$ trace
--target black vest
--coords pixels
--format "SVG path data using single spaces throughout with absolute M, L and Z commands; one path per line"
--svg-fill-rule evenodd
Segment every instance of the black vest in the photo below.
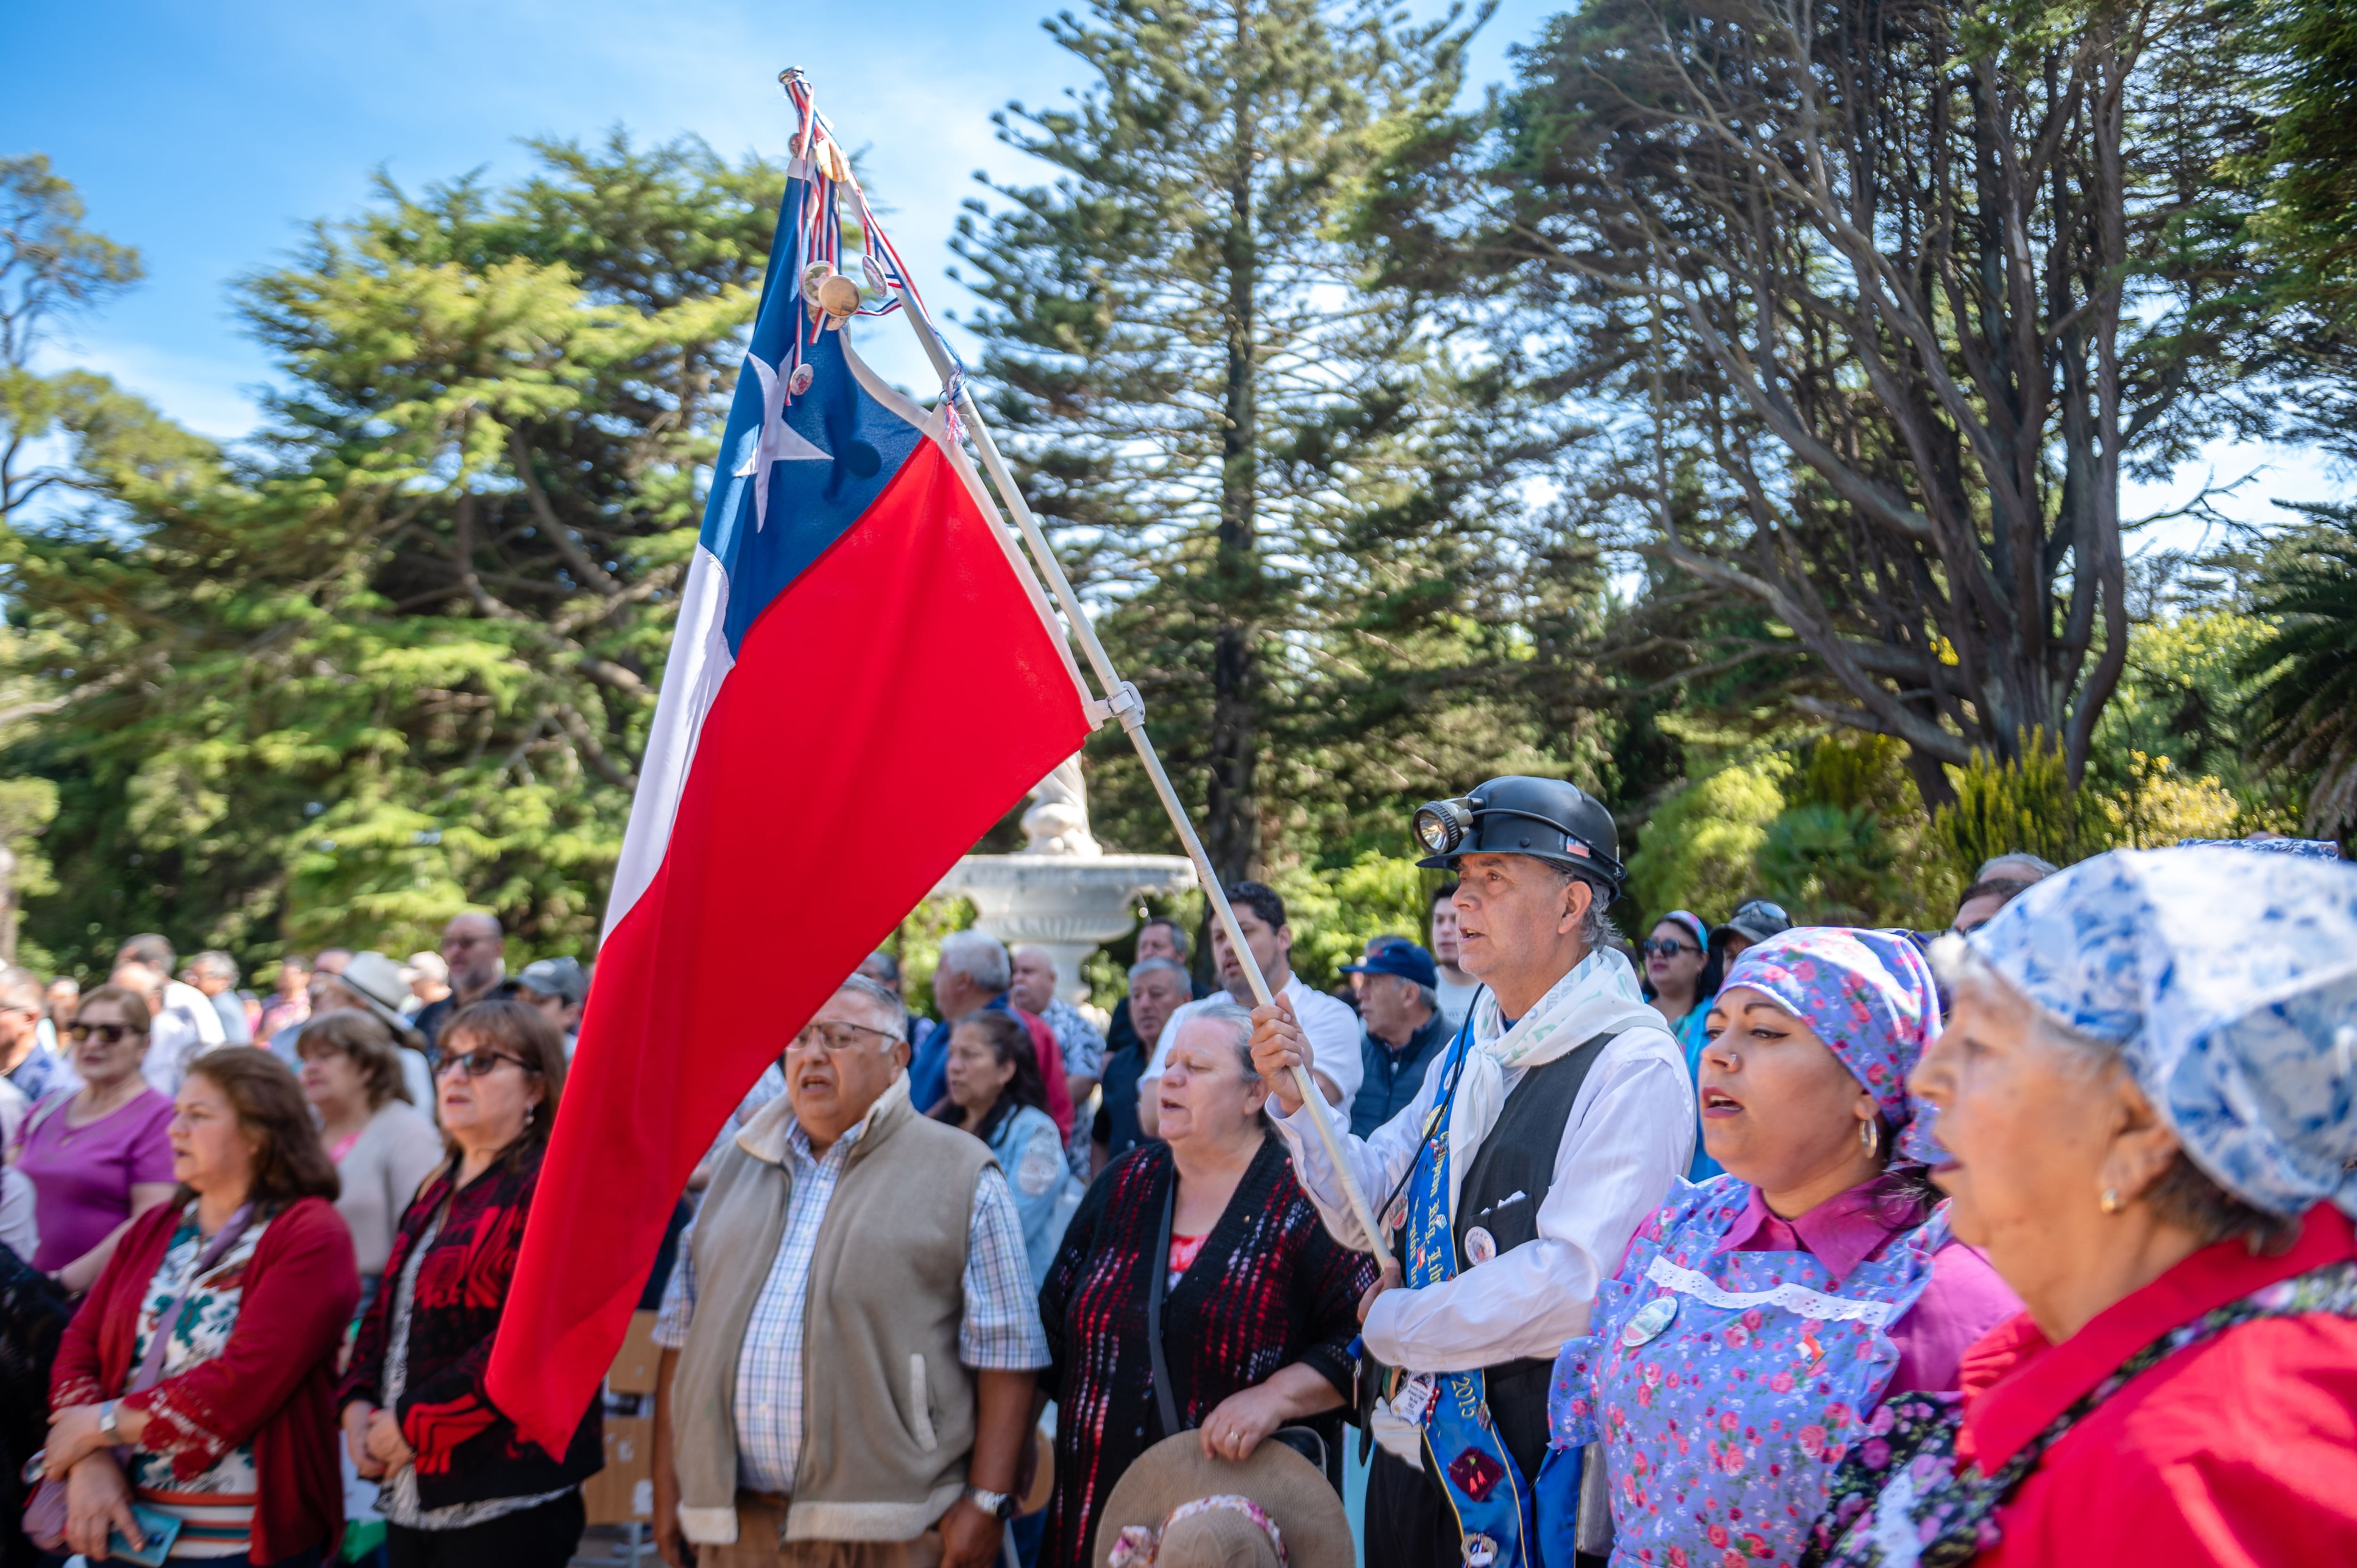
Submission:
M 1460 1187 L 1454 1230 L 1459 1274 L 1475 1268 L 1465 1249 L 1465 1235 L 1476 1226 L 1488 1230 L 1500 1255 L 1536 1239 L 1536 1214 L 1550 1190 L 1562 1136 L 1585 1079 L 1612 1034 L 1597 1035 L 1560 1058 L 1527 1071 L 1508 1095 L 1497 1122 L 1481 1144 Z M 1553 1360 L 1530 1357 L 1485 1368 L 1486 1403 L 1501 1439 L 1526 1478 L 1534 1478 L 1547 1449 L 1547 1399 Z

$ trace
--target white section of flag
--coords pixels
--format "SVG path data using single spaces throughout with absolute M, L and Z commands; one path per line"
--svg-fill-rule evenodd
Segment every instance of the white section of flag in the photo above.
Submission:
M 726 568 L 709 550 L 698 543 L 689 567 L 675 629 L 612 889 L 605 931 L 608 938 L 652 882 L 664 859 L 675 813 L 694 759 L 703 725 L 734 662 L 725 634 L 730 586 Z

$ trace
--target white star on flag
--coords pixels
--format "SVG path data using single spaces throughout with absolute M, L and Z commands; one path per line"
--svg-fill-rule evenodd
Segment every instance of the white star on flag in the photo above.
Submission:
M 735 476 L 754 478 L 757 533 L 765 526 L 770 464 L 782 460 L 832 461 L 831 456 L 785 424 L 781 413 L 787 396 L 786 381 L 780 366 L 773 366 L 749 351 L 744 364 L 758 376 L 762 389 L 761 419 L 755 440 L 743 463 L 734 470 Z

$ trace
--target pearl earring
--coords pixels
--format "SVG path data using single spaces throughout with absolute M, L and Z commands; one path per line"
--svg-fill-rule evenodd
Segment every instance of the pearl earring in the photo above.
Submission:
M 2103 1192 L 2099 1200 L 2102 1212 L 2105 1214 L 2115 1214 L 2125 1207 L 2116 1187 L 2106 1187 Z

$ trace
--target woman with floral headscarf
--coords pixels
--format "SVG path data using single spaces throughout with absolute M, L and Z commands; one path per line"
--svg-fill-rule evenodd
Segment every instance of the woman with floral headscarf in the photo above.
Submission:
M 1897 1399 L 1880 1465 L 1846 1465 L 1818 1555 L 1839 1564 L 2165 1565 L 2357 1563 L 2357 870 L 2233 847 L 2106 854 L 2038 883 L 1972 935 L 1937 949 L 1955 1002 L 1948 1030 L 1915 1069 L 1914 1089 L 1939 1109 L 1940 1184 L 1958 1234 L 1978 1245 L 2027 1306 L 1968 1351 L 1961 1402 Z
M 1674 1193 L 1637 1234 L 1617 1276 L 1598 1293 L 1588 1337 L 1566 1344 L 1556 1364 L 1550 1414 L 1558 1449 L 1600 1442 L 1609 1474 L 1615 1563 L 1717 1568 L 1796 1563 L 1842 1458 L 1888 1429 L 1877 1410 L 1894 1391 L 1955 1389 L 1964 1348 L 2018 1307 L 1983 1259 L 1953 1240 L 1921 1170 L 1930 1113 L 1908 1098 L 1906 1078 L 1941 1020 L 1931 969 L 1904 933 L 1803 927 L 1757 943 L 1732 963 L 1708 1013 L 1698 1080 L 1705 1140 L 1728 1174 Z M 1591 1520 L 1581 1520 L 1582 1544 L 1598 1544 Z

